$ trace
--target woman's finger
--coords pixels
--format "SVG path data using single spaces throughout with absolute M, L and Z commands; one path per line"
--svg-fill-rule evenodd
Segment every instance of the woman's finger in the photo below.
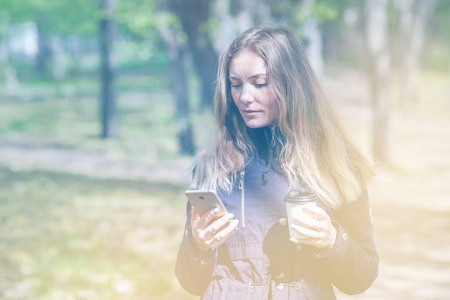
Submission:
M 293 224 L 303 227 L 313 230 L 318 231 L 323 231 L 327 226 L 328 221 L 320 221 L 316 220 L 311 217 L 305 216 L 307 217 L 294 217 L 293 220 L 294 220 Z
M 316 212 L 310 211 L 306 211 L 305 209 L 305 211 L 299 214 L 293 216 L 293 223 L 302 227 L 317 231 L 322 231 L 326 229 L 328 225 L 329 221 L 329 217 L 324 216 L 319 212 L 316 216 Z
M 232 213 L 228 213 L 228 214 L 216 220 L 209 225 L 206 229 L 207 230 L 214 233 L 218 232 L 221 228 L 229 224 L 231 220 L 235 219 L 234 218 L 234 214 Z
M 303 208 L 304 212 L 311 215 L 313 219 L 321 221 L 331 220 L 328 214 L 321 208 L 316 206 L 312 206 L 314 207 L 305 207 Z
M 226 226 L 221 228 L 213 237 L 209 242 L 212 247 L 217 247 L 223 243 L 229 236 L 237 230 L 239 222 L 239 220 L 232 220 L 231 222 L 230 220 Z
M 234 230 L 236 228 L 239 221 L 233 220 L 234 216 L 232 213 L 230 213 L 214 220 L 214 217 L 217 217 L 217 211 L 212 210 L 199 218 L 192 223 L 192 232 L 194 239 L 199 245 L 203 249 L 213 248 L 223 243 Z
M 197 213 L 194 207 L 192 205 L 191 207 L 191 221 L 194 221 L 200 218 L 200 217 Z
M 199 228 L 205 229 L 214 218 L 217 217 L 218 214 L 220 210 L 218 209 L 220 208 L 212 208 L 212 209 L 203 215 L 199 217 L 197 218 L 199 219 L 192 219 L 194 218 L 194 214 L 192 217 L 191 221 L 195 221 L 195 225 L 198 229 Z M 194 227 L 194 224 L 191 225 Z
M 318 240 L 319 239 L 323 239 L 326 237 L 326 233 L 323 231 L 318 231 L 310 229 L 294 224 L 292 224 L 291 227 L 292 229 L 306 237 L 306 238 Z
M 312 228 L 301 226 L 297 224 L 291 224 L 292 229 L 300 234 L 305 237 L 300 239 L 291 238 L 291 242 L 310 245 L 320 248 L 330 248 L 334 245 L 336 238 L 336 230 L 329 220 L 319 222 L 320 226 L 316 226 Z

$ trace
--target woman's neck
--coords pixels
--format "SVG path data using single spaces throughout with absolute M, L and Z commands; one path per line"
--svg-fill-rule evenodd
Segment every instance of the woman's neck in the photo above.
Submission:
M 249 129 L 249 136 L 253 143 L 256 149 L 257 155 L 262 158 L 267 162 L 269 159 L 269 153 L 272 151 L 269 151 L 271 146 L 272 134 L 272 130 L 270 126 L 265 126 L 267 127 L 255 128 Z

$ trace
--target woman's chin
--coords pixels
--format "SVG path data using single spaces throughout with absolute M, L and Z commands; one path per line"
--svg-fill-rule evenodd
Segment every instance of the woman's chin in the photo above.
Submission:
M 267 126 L 268 125 L 263 124 L 265 123 L 253 122 L 246 122 L 246 126 L 253 129 L 259 128 Z
M 250 120 L 245 122 L 246 126 L 253 129 L 265 127 L 270 125 L 270 123 L 268 122 L 254 120 Z

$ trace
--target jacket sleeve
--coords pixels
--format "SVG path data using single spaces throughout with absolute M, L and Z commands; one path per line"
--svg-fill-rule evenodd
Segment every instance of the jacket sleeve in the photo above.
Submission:
M 363 292 L 369 288 L 378 275 L 378 269 L 379 259 L 374 239 L 374 233 L 369 201 L 367 191 L 364 191 L 363 195 L 357 200 L 349 204 L 335 212 L 333 223 L 337 230 L 337 237 L 335 245 L 328 251 L 317 255 L 317 257 L 324 270 L 328 275 L 333 285 L 346 294 L 358 294 Z
M 216 259 L 216 250 L 210 251 L 202 251 L 196 246 L 191 234 L 190 219 L 191 206 L 188 201 L 187 210 L 187 219 L 183 239 L 179 248 L 175 269 L 176 276 L 181 285 L 185 290 L 194 295 L 200 296 L 204 294 L 211 280 L 213 271 L 214 271 Z

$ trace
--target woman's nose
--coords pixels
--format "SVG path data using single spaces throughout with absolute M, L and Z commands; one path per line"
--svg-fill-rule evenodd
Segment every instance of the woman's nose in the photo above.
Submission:
M 253 102 L 254 100 L 254 98 L 249 87 L 244 86 L 242 89 L 241 98 L 240 96 L 240 101 L 246 104 L 249 104 Z

